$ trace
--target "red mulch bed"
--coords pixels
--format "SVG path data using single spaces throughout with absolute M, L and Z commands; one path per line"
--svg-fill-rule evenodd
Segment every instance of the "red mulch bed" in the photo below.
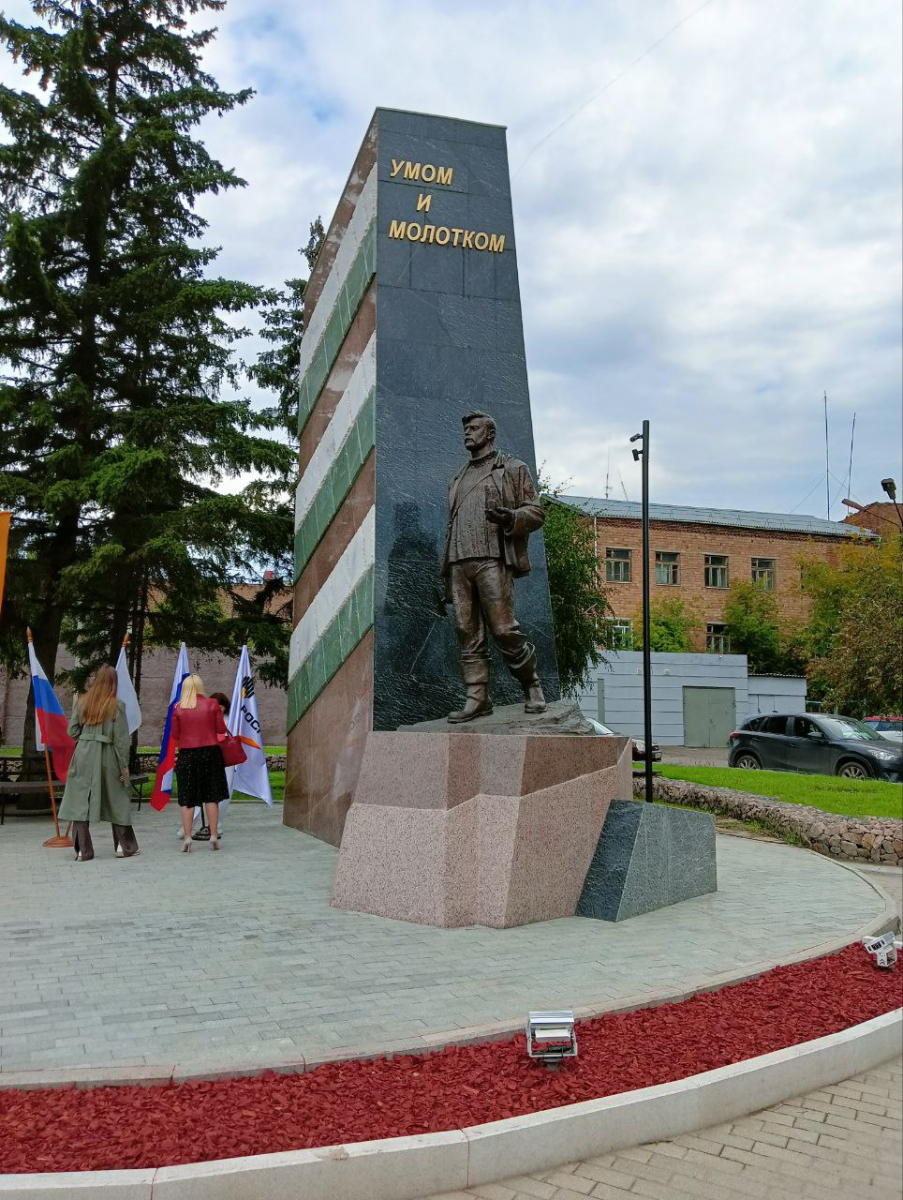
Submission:
M 328 1064 L 300 1076 L 275 1075 L 149 1087 L 136 1086 L 0 1091 L 0 1172 L 17 1173 L 154 1167 L 456 1129 L 672 1081 L 833 1033 L 899 1007 L 903 972 L 878 970 L 859 944 L 836 954 L 796 966 L 776 968 L 755 979 L 677 1003 L 589 1020 L 578 1026 L 579 1056 L 552 1072 L 526 1058 L 523 1037 L 417 1055 Z

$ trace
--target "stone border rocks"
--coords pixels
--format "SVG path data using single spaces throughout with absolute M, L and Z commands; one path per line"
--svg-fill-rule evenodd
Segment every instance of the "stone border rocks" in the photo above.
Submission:
M 825 855 L 854 863 L 903 866 L 903 819 L 866 817 L 851 817 L 751 793 L 657 776 L 653 784 L 655 798 L 669 803 L 686 805 L 745 821 L 758 821 L 779 835 L 794 834 L 805 847 Z M 643 779 L 634 779 L 634 796 L 643 796 Z

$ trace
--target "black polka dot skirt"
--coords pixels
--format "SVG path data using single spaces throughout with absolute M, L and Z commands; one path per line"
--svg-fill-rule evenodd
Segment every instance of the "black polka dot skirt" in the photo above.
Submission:
M 175 771 L 178 803 L 183 807 L 195 807 L 205 803 L 218 802 L 228 798 L 228 788 L 222 753 L 218 744 L 203 747 L 179 749 Z

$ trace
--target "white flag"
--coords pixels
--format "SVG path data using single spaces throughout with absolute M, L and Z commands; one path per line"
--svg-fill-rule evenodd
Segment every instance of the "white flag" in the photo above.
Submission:
M 271 807 L 273 802 L 255 693 L 254 680 L 248 650 L 246 644 L 242 650 L 232 695 L 228 725 L 230 733 L 239 739 L 247 756 L 247 760 L 230 770 L 230 798 L 232 790 L 262 799 Z
M 137 696 L 128 669 L 125 646 L 122 646 L 116 666 L 117 682 L 117 696 L 125 705 L 129 733 L 134 734 L 142 724 L 142 716 Z

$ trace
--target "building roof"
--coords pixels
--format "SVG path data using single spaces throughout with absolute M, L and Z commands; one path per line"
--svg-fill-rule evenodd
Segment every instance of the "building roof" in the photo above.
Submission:
M 661 504 L 650 504 L 650 520 L 682 523 L 711 525 L 793 533 L 826 537 L 842 537 L 868 536 L 870 531 L 854 526 L 817 517 L 800 514 L 788 514 Z M 631 501 L 562 495 L 557 498 L 590 516 L 603 518 L 641 521 L 641 503 Z

